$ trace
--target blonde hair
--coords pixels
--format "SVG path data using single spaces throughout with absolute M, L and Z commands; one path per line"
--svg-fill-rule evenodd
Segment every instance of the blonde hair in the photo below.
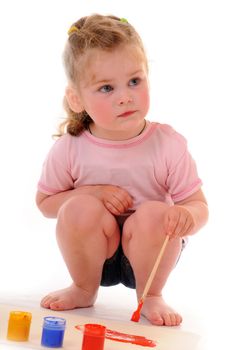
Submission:
M 98 49 L 106 51 L 111 51 L 123 44 L 131 44 L 138 47 L 141 51 L 145 62 L 148 67 L 147 60 L 143 45 L 139 35 L 133 27 L 125 19 L 121 19 L 112 15 L 106 16 L 95 14 L 89 16 L 80 18 L 77 22 L 73 23 L 68 32 L 69 36 L 65 48 L 63 56 L 65 70 L 68 80 L 76 86 L 79 82 L 80 76 L 82 75 L 81 66 L 84 56 L 89 49 Z M 65 132 L 75 136 L 80 134 L 83 130 L 87 129 L 92 120 L 85 110 L 80 113 L 76 113 L 70 109 L 66 98 L 64 96 L 64 106 L 67 116 L 65 120 L 59 125 L 59 134 L 56 136 L 62 136 Z

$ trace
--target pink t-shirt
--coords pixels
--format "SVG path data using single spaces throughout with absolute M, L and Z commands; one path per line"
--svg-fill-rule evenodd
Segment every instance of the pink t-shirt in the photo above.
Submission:
M 66 134 L 60 137 L 51 148 L 43 165 L 42 173 L 38 185 L 38 190 L 43 193 L 50 195 L 85 185 L 106 184 L 116 185 L 121 187 L 128 191 L 134 200 L 134 207 L 131 209 L 135 209 L 143 202 L 149 200 L 156 200 L 171 203 L 180 201 L 186 198 L 195 192 L 201 187 L 202 183 L 198 176 L 195 163 L 188 151 L 185 138 L 168 125 L 148 122 L 146 128 L 142 134 L 129 140 L 121 141 L 111 141 L 98 138 L 85 131 L 78 136 L 73 136 Z

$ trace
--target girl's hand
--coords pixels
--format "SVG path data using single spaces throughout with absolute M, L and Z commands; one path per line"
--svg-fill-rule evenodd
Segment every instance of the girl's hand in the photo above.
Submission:
M 101 200 L 106 208 L 114 215 L 119 215 L 126 212 L 127 210 L 133 206 L 133 200 L 130 194 L 125 190 L 117 186 L 111 185 L 96 185 L 98 186 L 93 186 L 93 190 L 94 190 L 92 194 L 94 195 Z
M 187 235 L 193 230 L 195 226 L 195 222 L 193 217 L 189 210 L 181 205 L 175 205 L 171 207 L 170 206 L 166 213 L 164 219 L 164 225 L 166 232 L 170 237 L 171 238 L 182 237 Z

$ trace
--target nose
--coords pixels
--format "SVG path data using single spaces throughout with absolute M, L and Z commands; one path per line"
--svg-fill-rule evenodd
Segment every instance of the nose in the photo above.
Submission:
M 121 92 L 118 98 L 118 105 L 125 105 L 132 102 L 133 100 L 131 94 L 127 91 L 123 91 L 125 92 Z

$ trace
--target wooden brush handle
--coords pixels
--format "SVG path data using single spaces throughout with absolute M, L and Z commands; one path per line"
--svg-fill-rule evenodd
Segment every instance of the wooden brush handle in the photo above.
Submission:
M 167 235 L 162 246 L 155 263 L 149 277 L 145 286 L 144 291 L 142 295 L 141 300 L 145 301 L 144 300 L 149 290 L 151 285 L 154 278 L 164 252 L 169 239 L 169 236 Z

